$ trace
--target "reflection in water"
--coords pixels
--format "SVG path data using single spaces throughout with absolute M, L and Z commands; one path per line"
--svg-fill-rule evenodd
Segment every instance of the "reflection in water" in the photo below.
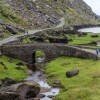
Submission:
M 78 30 L 78 31 L 83 32 L 89 32 L 96 33 L 100 33 L 100 27 L 94 27 L 92 28 L 83 28 Z

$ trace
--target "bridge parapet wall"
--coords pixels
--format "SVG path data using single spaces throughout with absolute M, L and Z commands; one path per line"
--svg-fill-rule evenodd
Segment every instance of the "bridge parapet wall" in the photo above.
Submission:
M 83 49 L 71 46 L 66 46 L 60 45 L 59 47 L 58 45 L 59 52 L 60 50 L 59 55 L 62 56 L 70 56 L 79 58 L 88 59 L 98 59 L 97 55 L 93 53 L 85 51 Z
M 45 57 L 46 61 L 47 61 L 51 60 L 60 56 L 69 56 L 81 58 L 88 59 L 96 59 L 98 58 L 97 55 L 83 50 L 82 49 L 67 45 L 61 44 L 47 44 L 41 43 L 43 44 L 27 44 L 11 45 L 5 45 L 1 46 L 1 53 L 8 56 L 12 57 L 17 58 L 24 61 L 31 62 L 32 60 L 32 55 L 35 51 L 40 50 L 44 51 L 45 55 Z

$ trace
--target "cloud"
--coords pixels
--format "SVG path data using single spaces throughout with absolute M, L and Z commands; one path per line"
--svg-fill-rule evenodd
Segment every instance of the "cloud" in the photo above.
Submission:
M 93 12 L 94 12 L 98 15 L 100 15 L 100 0 L 83 0 L 92 8 Z

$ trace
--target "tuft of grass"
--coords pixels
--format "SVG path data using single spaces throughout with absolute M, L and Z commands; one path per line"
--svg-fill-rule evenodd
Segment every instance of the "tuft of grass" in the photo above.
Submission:
M 27 72 L 27 67 L 23 65 L 20 66 L 22 70 L 20 70 L 14 69 L 19 66 L 15 65 L 21 61 L 16 59 L 15 59 L 4 56 L 1 56 L 0 58 L 0 62 L 3 62 L 7 69 L 4 69 L 4 66 L 0 64 L 0 79 L 2 79 L 6 77 L 7 77 L 17 80 L 21 80 L 26 78 L 27 77 L 27 73 L 26 70 Z
M 61 87 L 59 95 L 53 100 L 100 100 L 100 77 L 96 77 L 100 75 L 99 72 L 100 74 L 100 61 L 98 60 L 99 61 L 84 59 L 82 59 L 70 57 L 60 57 L 56 59 L 55 60 L 50 62 L 46 64 L 46 72 L 48 80 L 48 82 L 52 85 L 55 79 L 61 81 L 62 89 Z M 80 71 L 78 75 L 71 78 L 67 78 L 66 76 L 66 72 L 71 70 L 75 70 L 73 69 L 78 69 Z

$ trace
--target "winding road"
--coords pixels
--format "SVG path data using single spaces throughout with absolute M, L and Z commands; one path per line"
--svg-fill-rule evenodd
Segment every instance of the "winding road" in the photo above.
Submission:
M 17 38 L 21 37 L 26 35 L 30 35 L 35 33 L 38 32 L 51 29 L 56 29 L 62 27 L 65 23 L 63 16 L 59 21 L 60 21 L 60 22 L 57 26 L 49 28 L 37 30 L 28 31 L 28 34 L 26 33 L 21 35 L 17 35 L 11 36 L 2 40 L 1 42 L 0 40 L 0 46 L 6 43 L 17 40 Z
M 55 29 L 63 27 L 65 23 L 64 17 L 63 17 L 59 20 L 60 22 L 57 26 L 49 28 L 43 29 L 34 30 L 28 31 L 28 33 L 29 34 L 25 33 L 21 35 L 17 35 L 11 36 L 7 38 L 3 39 L 5 40 L 0 41 L 0 46 L 6 43 L 17 40 L 18 38 L 26 35 L 30 35 L 32 34 L 32 35 L 36 33 L 36 32 L 40 32 L 46 30 Z M 91 49 L 87 49 L 76 47 L 78 48 L 88 52 L 92 53 L 96 55 L 96 54 L 95 50 Z M 100 58 L 100 53 L 98 56 L 99 60 Z

